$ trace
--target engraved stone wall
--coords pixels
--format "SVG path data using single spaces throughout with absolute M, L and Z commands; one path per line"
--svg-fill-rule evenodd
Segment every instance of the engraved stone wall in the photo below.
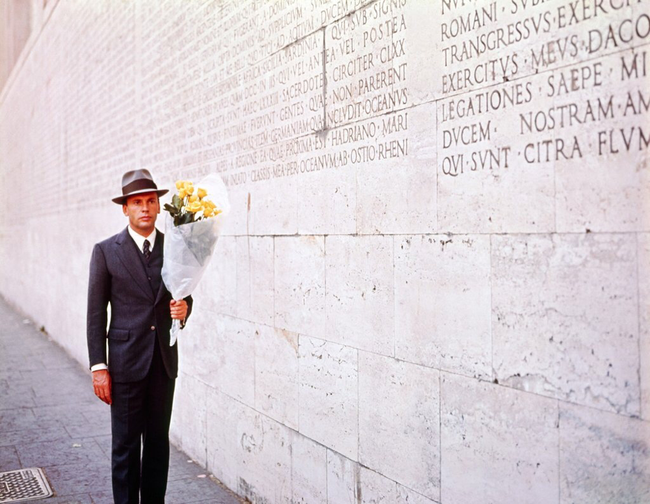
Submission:
M 328 0 L 160 1 L 58 0 L 29 44 L 23 65 L 11 75 L 0 97 L 0 293 L 44 326 L 53 337 L 85 364 L 85 295 L 91 246 L 127 224 L 110 198 L 119 192 L 120 174 L 135 167 L 149 168 L 162 186 L 218 171 L 229 187 L 233 210 L 213 262 L 195 295 L 195 311 L 179 342 L 181 362 L 172 427 L 174 441 L 232 489 L 255 502 L 346 503 L 650 503 L 650 184 L 648 154 L 650 139 L 650 5 L 647 0 Z

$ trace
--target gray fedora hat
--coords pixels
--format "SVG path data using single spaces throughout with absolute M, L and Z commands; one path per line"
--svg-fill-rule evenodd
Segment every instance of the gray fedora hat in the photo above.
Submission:
M 158 189 L 149 171 L 145 169 L 137 169 L 125 173 L 122 178 L 122 195 L 112 199 L 112 201 L 120 205 L 125 204 L 128 197 L 133 195 L 151 192 L 156 192 L 160 197 L 168 192 L 168 189 Z

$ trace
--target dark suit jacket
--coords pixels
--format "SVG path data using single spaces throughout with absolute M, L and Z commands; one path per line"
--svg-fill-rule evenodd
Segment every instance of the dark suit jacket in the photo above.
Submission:
M 153 355 L 155 338 L 157 337 L 166 372 L 171 379 L 177 376 L 178 364 L 177 345 L 169 347 L 171 322 L 169 302 L 173 299 L 161 280 L 157 294 L 152 290 L 137 246 L 126 229 L 121 232 L 95 245 L 91 259 L 88 298 L 87 335 L 90 365 L 107 362 L 112 380 L 118 382 L 129 382 L 144 379 L 149 369 Z M 164 234 L 158 230 L 154 248 L 162 256 Z M 111 309 L 110 326 L 107 333 L 107 307 L 110 302 Z M 188 317 L 193 301 L 188 296 Z M 106 342 L 108 338 L 108 361 L 106 353 Z

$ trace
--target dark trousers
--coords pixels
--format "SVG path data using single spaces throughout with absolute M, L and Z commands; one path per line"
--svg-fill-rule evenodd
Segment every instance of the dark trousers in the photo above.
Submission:
M 141 381 L 125 383 L 112 383 L 112 394 L 111 418 L 112 426 L 112 483 L 115 504 L 138 504 L 140 495 L 142 504 L 164 504 L 169 464 L 169 440 L 168 435 L 173 399 L 175 380 L 168 377 L 164 368 L 157 340 L 156 342 L 151 367 L 146 377 Z

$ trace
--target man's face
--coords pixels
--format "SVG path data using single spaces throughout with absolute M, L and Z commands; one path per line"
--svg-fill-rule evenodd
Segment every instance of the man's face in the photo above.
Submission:
M 144 236 L 148 236 L 154 230 L 156 218 L 160 211 L 158 195 L 154 192 L 135 195 L 128 197 L 123 207 L 124 215 L 128 217 L 130 226 L 137 232 Z

